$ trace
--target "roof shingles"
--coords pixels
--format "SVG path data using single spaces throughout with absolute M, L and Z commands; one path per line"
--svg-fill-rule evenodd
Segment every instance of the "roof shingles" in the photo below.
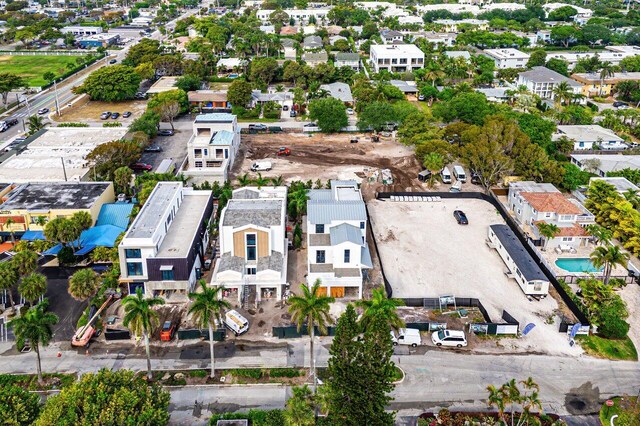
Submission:
M 579 208 L 568 200 L 560 193 L 543 193 L 521 192 L 520 195 L 536 210 L 540 212 L 553 212 L 557 214 L 572 215 L 578 215 L 583 213 Z

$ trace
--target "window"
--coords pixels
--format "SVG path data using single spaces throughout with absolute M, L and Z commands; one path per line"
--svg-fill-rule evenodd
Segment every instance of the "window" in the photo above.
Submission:
M 247 233 L 245 237 L 246 239 L 246 259 L 250 261 L 252 261 L 256 260 L 257 256 L 257 249 L 256 234 L 251 234 Z
M 323 250 L 317 250 L 316 253 L 316 263 L 321 264 L 325 263 L 325 251 Z
M 247 267 L 246 270 L 246 275 L 256 275 L 257 268 L 255 267 Z
M 534 291 L 542 291 L 542 283 L 540 282 L 535 282 L 534 285 Z
M 125 249 L 125 257 L 128 258 L 137 258 L 137 259 L 141 258 L 141 249 Z
M 324 224 L 316 224 L 315 227 L 316 231 L 314 232 L 317 234 L 323 234 L 324 232 Z
M 205 157 L 208 156 L 208 149 L 204 149 L 203 152 L 203 154 Z
M 225 149 L 224 152 L 224 158 L 227 159 L 229 158 L 228 153 L 229 152 L 228 149 Z
M 37 224 L 41 221 L 44 221 L 41 223 L 47 223 L 49 220 L 47 216 L 31 216 L 30 219 L 30 223 L 33 224 Z
M 174 279 L 174 271 L 172 270 L 163 270 L 161 271 L 162 275 L 162 280 L 165 281 L 173 281 Z
M 210 160 L 206 161 L 206 167 L 208 168 L 217 167 L 221 164 L 220 163 L 214 160 Z
M 360 229 L 363 230 L 365 229 L 365 222 L 363 221 L 361 222 L 360 223 Z
M 573 241 L 573 237 L 562 237 L 562 241 L 565 242 L 569 242 Z
M 194 149 L 194 157 L 197 158 L 202 158 L 202 150 L 200 149 Z
M 203 164 L 203 162 L 201 161 L 195 161 L 194 167 L 198 168 L 202 168 Z
M 344 263 L 350 263 L 350 251 L 349 249 L 345 249 L 344 252 Z
M 143 271 L 142 264 L 141 262 L 127 262 L 127 274 L 130 276 L 139 276 L 143 275 Z

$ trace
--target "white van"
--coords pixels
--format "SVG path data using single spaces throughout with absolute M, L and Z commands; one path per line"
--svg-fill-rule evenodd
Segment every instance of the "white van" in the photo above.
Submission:
M 452 181 L 451 174 L 448 168 L 448 167 L 445 166 L 442 170 L 441 173 L 442 182 L 446 184 L 450 184 Z
M 432 333 L 432 342 L 437 346 L 451 346 L 461 348 L 459 347 L 467 346 L 467 341 L 465 336 L 464 331 L 454 330 L 441 330 Z
M 255 172 L 258 171 L 268 171 L 272 169 L 272 163 L 269 161 L 257 161 L 253 163 L 251 167 L 251 171 Z
M 461 182 L 466 182 L 466 175 L 464 170 L 461 166 L 455 165 L 453 168 L 453 173 L 456 179 Z
M 247 319 L 242 316 L 241 314 L 234 310 L 226 311 L 224 318 L 224 322 L 225 326 L 235 333 L 236 336 L 240 335 L 247 331 L 249 327 L 249 323 Z
M 391 331 L 392 340 L 394 346 L 399 344 L 410 345 L 413 347 L 417 347 L 417 346 L 422 344 L 421 340 L 420 331 L 415 329 L 399 329 L 398 331 L 397 338 L 393 331 Z

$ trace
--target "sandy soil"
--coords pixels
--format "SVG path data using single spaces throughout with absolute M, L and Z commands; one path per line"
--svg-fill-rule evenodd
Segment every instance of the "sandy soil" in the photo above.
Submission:
M 629 284 L 618 292 L 626 303 L 629 314 L 627 321 L 630 325 L 630 329 L 628 335 L 634 344 L 636 349 L 640 349 L 640 286 L 636 284 Z
M 327 135 L 323 134 L 281 133 L 283 134 L 242 135 L 242 149 L 244 153 L 244 161 L 237 161 L 232 172 L 232 179 L 249 171 L 253 161 L 266 159 L 272 162 L 273 167 L 271 171 L 261 173 L 266 177 L 282 176 L 286 181 L 303 180 L 355 179 L 360 182 L 369 181 L 375 172 L 386 168 L 390 169 L 394 178 L 394 184 L 384 186 L 379 179 L 369 185 L 369 193 L 379 190 L 401 191 L 410 191 L 423 187 L 416 177 L 421 168 L 413 153 L 413 149 L 402 145 L 390 139 L 383 139 L 378 143 L 372 143 L 365 134 L 354 135 L 346 134 Z M 292 154 L 288 157 L 277 157 L 276 152 L 280 146 L 290 147 Z M 359 137 L 359 143 L 355 144 L 349 142 L 352 137 Z M 242 152 L 237 158 L 243 158 Z
M 439 203 L 416 202 L 412 203 L 374 200 L 369 203 L 372 227 L 377 240 L 386 275 L 394 290 L 394 297 L 435 297 L 443 295 L 454 295 L 458 297 L 471 297 L 480 299 L 493 321 L 499 320 L 504 309 L 520 322 L 521 328 L 528 323 L 534 323 L 537 328 L 527 336 L 519 339 L 500 339 L 501 347 L 515 350 L 554 353 L 580 353 L 581 349 L 568 347 L 566 336 L 558 332 L 557 324 L 547 324 L 548 319 L 555 319 L 559 306 L 551 296 L 539 301 L 528 301 L 515 281 L 507 278 L 504 273 L 506 268 L 498 254 L 485 244 L 489 224 L 504 223 L 501 217 L 490 204 L 480 200 L 444 200 Z M 466 226 L 457 225 L 453 217 L 454 209 L 466 211 L 470 224 Z
M 146 109 L 146 101 L 142 100 L 117 102 L 107 102 L 91 101 L 86 97 L 75 103 L 71 107 L 63 106 L 60 111 L 62 116 L 58 117 L 55 113 L 49 116 L 55 122 L 113 122 L 117 121 L 123 123 L 123 125 L 128 125 L 135 119 L 142 115 Z M 100 114 L 106 111 L 117 112 L 121 114 L 127 111 L 131 112 L 132 116 L 126 119 L 121 116 L 118 119 L 100 120 Z

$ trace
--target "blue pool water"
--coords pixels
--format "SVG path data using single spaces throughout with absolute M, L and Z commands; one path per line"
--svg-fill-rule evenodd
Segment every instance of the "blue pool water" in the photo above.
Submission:
M 603 268 L 598 269 L 591 263 L 590 259 L 586 258 L 560 258 L 555 261 L 555 265 L 564 270 L 571 272 L 584 272 L 589 273 L 602 271 Z

